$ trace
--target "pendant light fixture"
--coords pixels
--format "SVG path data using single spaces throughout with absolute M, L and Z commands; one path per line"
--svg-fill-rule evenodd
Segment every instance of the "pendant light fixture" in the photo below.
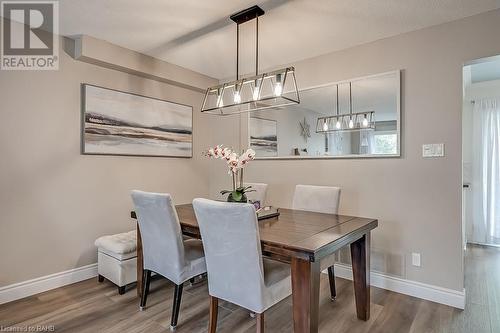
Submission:
M 201 110 L 201 112 L 222 115 L 228 115 L 286 106 L 286 105 L 299 104 L 300 102 L 295 76 L 295 71 L 294 67 L 288 67 L 270 72 L 259 74 L 258 71 L 259 16 L 264 15 L 265 11 L 258 6 L 253 6 L 230 16 L 230 19 L 234 21 L 237 25 L 236 56 L 236 80 L 208 88 L 206 91 Z M 256 56 L 255 71 L 255 75 L 250 77 L 239 79 L 239 25 L 255 19 L 256 35 L 256 41 L 255 50 Z
M 316 133 L 326 133 L 336 131 L 357 131 L 362 130 L 375 129 L 375 111 L 370 111 L 354 113 L 353 114 L 352 92 L 352 83 L 349 81 L 349 114 L 339 114 L 339 84 L 336 85 L 336 114 L 332 116 L 320 117 L 317 120 L 317 124 Z

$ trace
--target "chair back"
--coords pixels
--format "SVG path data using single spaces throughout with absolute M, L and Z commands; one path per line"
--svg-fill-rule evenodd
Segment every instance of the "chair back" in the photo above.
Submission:
M 244 183 L 244 186 L 251 186 L 253 191 L 246 194 L 248 199 L 252 201 L 252 202 L 256 201 L 260 201 L 261 207 L 264 207 L 266 204 L 266 197 L 268 184 L 262 183 Z
M 134 190 L 131 195 L 133 200 L 141 234 L 144 263 L 144 268 L 160 274 L 172 281 L 177 282 L 185 263 L 183 242 L 181 229 L 177 213 L 170 194 L 153 193 Z
M 249 309 L 260 308 L 262 302 L 264 290 L 264 274 L 258 223 L 254 206 L 251 204 L 219 202 L 206 199 L 194 199 L 193 206 L 199 226 L 202 239 L 207 267 L 209 292 L 211 296 L 217 297 Z
M 292 207 L 293 209 L 309 211 L 321 213 L 334 214 L 338 214 L 338 210 L 340 199 L 341 189 L 338 187 L 303 185 L 296 185 L 294 194 Z

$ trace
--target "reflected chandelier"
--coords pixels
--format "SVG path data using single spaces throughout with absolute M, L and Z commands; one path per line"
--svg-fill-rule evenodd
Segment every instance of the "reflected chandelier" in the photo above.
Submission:
M 370 129 L 375 129 L 375 111 L 369 111 L 353 113 L 352 100 L 352 83 L 349 81 L 349 114 L 339 114 L 339 88 L 337 83 L 336 88 L 336 114 L 332 116 L 320 117 L 317 120 L 316 133 L 325 133 L 337 131 L 356 131 Z

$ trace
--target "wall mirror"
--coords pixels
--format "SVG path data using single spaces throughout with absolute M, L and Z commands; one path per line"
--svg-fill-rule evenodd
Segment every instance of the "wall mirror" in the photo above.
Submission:
M 248 125 L 249 146 L 256 151 L 257 159 L 338 158 L 395 157 L 400 155 L 400 97 L 401 93 L 400 82 L 400 70 L 386 73 L 313 87 L 300 90 L 300 104 L 281 108 L 258 111 L 249 114 Z

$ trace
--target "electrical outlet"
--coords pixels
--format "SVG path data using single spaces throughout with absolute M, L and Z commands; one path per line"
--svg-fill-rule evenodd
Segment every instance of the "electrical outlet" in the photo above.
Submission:
M 415 266 L 420 267 L 421 265 L 421 258 L 420 253 L 412 253 L 412 265 Z

